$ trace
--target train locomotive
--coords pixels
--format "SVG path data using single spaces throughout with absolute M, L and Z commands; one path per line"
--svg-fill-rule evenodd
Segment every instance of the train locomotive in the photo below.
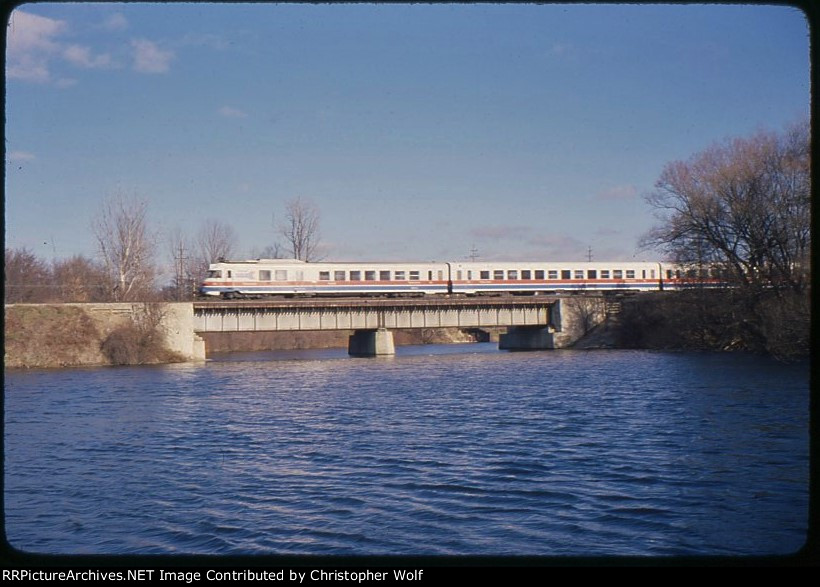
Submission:
M 273 296 L 412 296 L 443 294 L 479 295 L 506 294 L 528 295 L 546 293 L 594 291 L 656 291 L 685 287 L 685 281 L 678 266 L 657 262 L 451 262 L 408 263 L 400 262 L 307 262 L 289 259 L 258 259 L 245 261 L 212 263 L 199 291 L 202 296 L 220 296 L 225 299 Z

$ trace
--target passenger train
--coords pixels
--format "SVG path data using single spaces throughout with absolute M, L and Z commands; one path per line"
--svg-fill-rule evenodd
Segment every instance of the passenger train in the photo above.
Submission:
M 395 296 L 408 295 L 453 294 L 473 295 L 504 294 L 530 295 L 544 293 L 594 291 L 654 291 L 679 289 L 692 283 L 678 266 L 656 262 L 443 262 L 417 263 L 361 262 L 307 262 L 285 259 L 258 259 L 257 260 L 212 263 L 199 291 L 203 296 L 220 296 L 226 299 L 248 297 L 314 295 Z M 717 283 L 717 278 L 711 277 L 698 281 Z

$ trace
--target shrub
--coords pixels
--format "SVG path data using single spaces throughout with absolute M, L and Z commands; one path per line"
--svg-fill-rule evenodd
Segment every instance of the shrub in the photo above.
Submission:
M 102 342 L 100 347 L 102 352 L 113 365 L 129 365 L 178 361 L 182 358 L 166 348 L 162 326 L 162 320 L 164 316 L 162 305 L 157 303 L 145 303 L 141 308 L 135 309 L 129 321 L 113 329 Z

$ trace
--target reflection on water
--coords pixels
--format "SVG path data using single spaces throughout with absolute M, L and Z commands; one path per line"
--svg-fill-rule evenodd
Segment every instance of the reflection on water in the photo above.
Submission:
M 6 373 L 6 519 L 9 542 L 23 550 L 59 553 L 197 553 L 658 555 L 790 553 L 805 540 L 808 496 L 808 366 L 785 366 L 755 357 L 714 354 L 672 354 L 630 351 L 504 353 L 491 344 L 399 347 L 394 358 L 349 358 L 343 349 L 221 355 L 202 365 Z

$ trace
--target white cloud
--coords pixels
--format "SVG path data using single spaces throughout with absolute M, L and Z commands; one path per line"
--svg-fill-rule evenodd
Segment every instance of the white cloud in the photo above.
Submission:
M 6 72 L 9 78 L 41 83 L 50 81 L 49 60 L 60 51 L 60 45 L 56 38 L 66 30 L 67 24 L 63 21 L 48 18 L 17 10 L 11 16 L 8 26 L 7 57 L 7 67 Z
M 495 225 L 491 226 L 481 226 L 471 229 L 468 234 L 472 237 L 479 239 L 486 240 L 521 239 L 527 236 L 532 229 L 532 227 L 517 225 Z
M 175 56 L 173 51 L 160 49 L 156 43 L 143 39 L 134 39 L 131 43 L 134 50 L 134 69 L 139 72 L 144 73 L 164 73 L 170 70 L 170 63 Z
M 230 118 L 244 118 L 248 115 L 243 111 L 239 109 L 231 107 L 226 105 L 219 108 L 218 113 L 222 116 Z
M 75 65 L 84 68 L 105 68 L 113 65 L 110 55 L 106 54 L 92 55 L 91 50 L 87 47 L 76 45 L 69 45 L 63 50 L 62 55 L 66 60 Z
M 623 231 L 619 229 L 608 226 L 600 227 L 595 230 L 593 234 L 600 236 L 613 236 L 621 234 Z
M 12 15 L 8 27 L 8 50 L 11 54 L 36 50 L 45 51 L 55 50 L 58 46 L 54 38 L 67 29 L 67 24 L 63 21 L 47 18 L 17 10 Z
M 66 88 L 71 87 L 77 85 L 78 80 L 71 78 L 60 78 L 54 82 L 54 85 L 59 88 Z
M 36 15 L 18 10 L 12 14 L 8 27 L 7 76 L 11 79 L 16 79 L 36 83 L 49 83 L 61 88 L 77 84 L 77 80 L 64 77 L 54 77 L 50 68 L 55 60 L 62 60 L 74 66 L 87 69 L 117 67 L 108 53 L 95 54 L 89 47 L 76 44 L 66 44 L 58 38 L 69 29 L 66 22 Z
M 534 254 L 558 261 L 580 260 L 585 258 L 587 251 L 587 245 L 575 237 L 564 234 L 552 233 L 548 234 L 542 234 L 532 238 L 527 241 L 527 245 L 534 249 Z
M 102 27 L 107 30 L 112 31 L 118 31 L 126 29 L 128 26 L 128 22 L 126 18 L 120 13 L 116 13 L 111 15 L 103 22 Z
M 632 200 L 637 196 L 638 192 L 637 188 L 633 185 L 622 185 L 606 189 L 600 192 L 596 195 L 596 199 L 607 200 Z
M 6 73 L 9 79 L 19 79 L 25 81 L 39 83 L 44 83 L 50 81 L 50 73 L 48 67 L 48 59 L 42 56 L 29 55 L 25 55 L 13 58 L 10 55 L 6 67 Z
M 36 159 L 35 155 L 29 152 L 23 151 L 12 151 L 7 154 L 8 161 L 13 162 L 22 162 L 31 161 Z

